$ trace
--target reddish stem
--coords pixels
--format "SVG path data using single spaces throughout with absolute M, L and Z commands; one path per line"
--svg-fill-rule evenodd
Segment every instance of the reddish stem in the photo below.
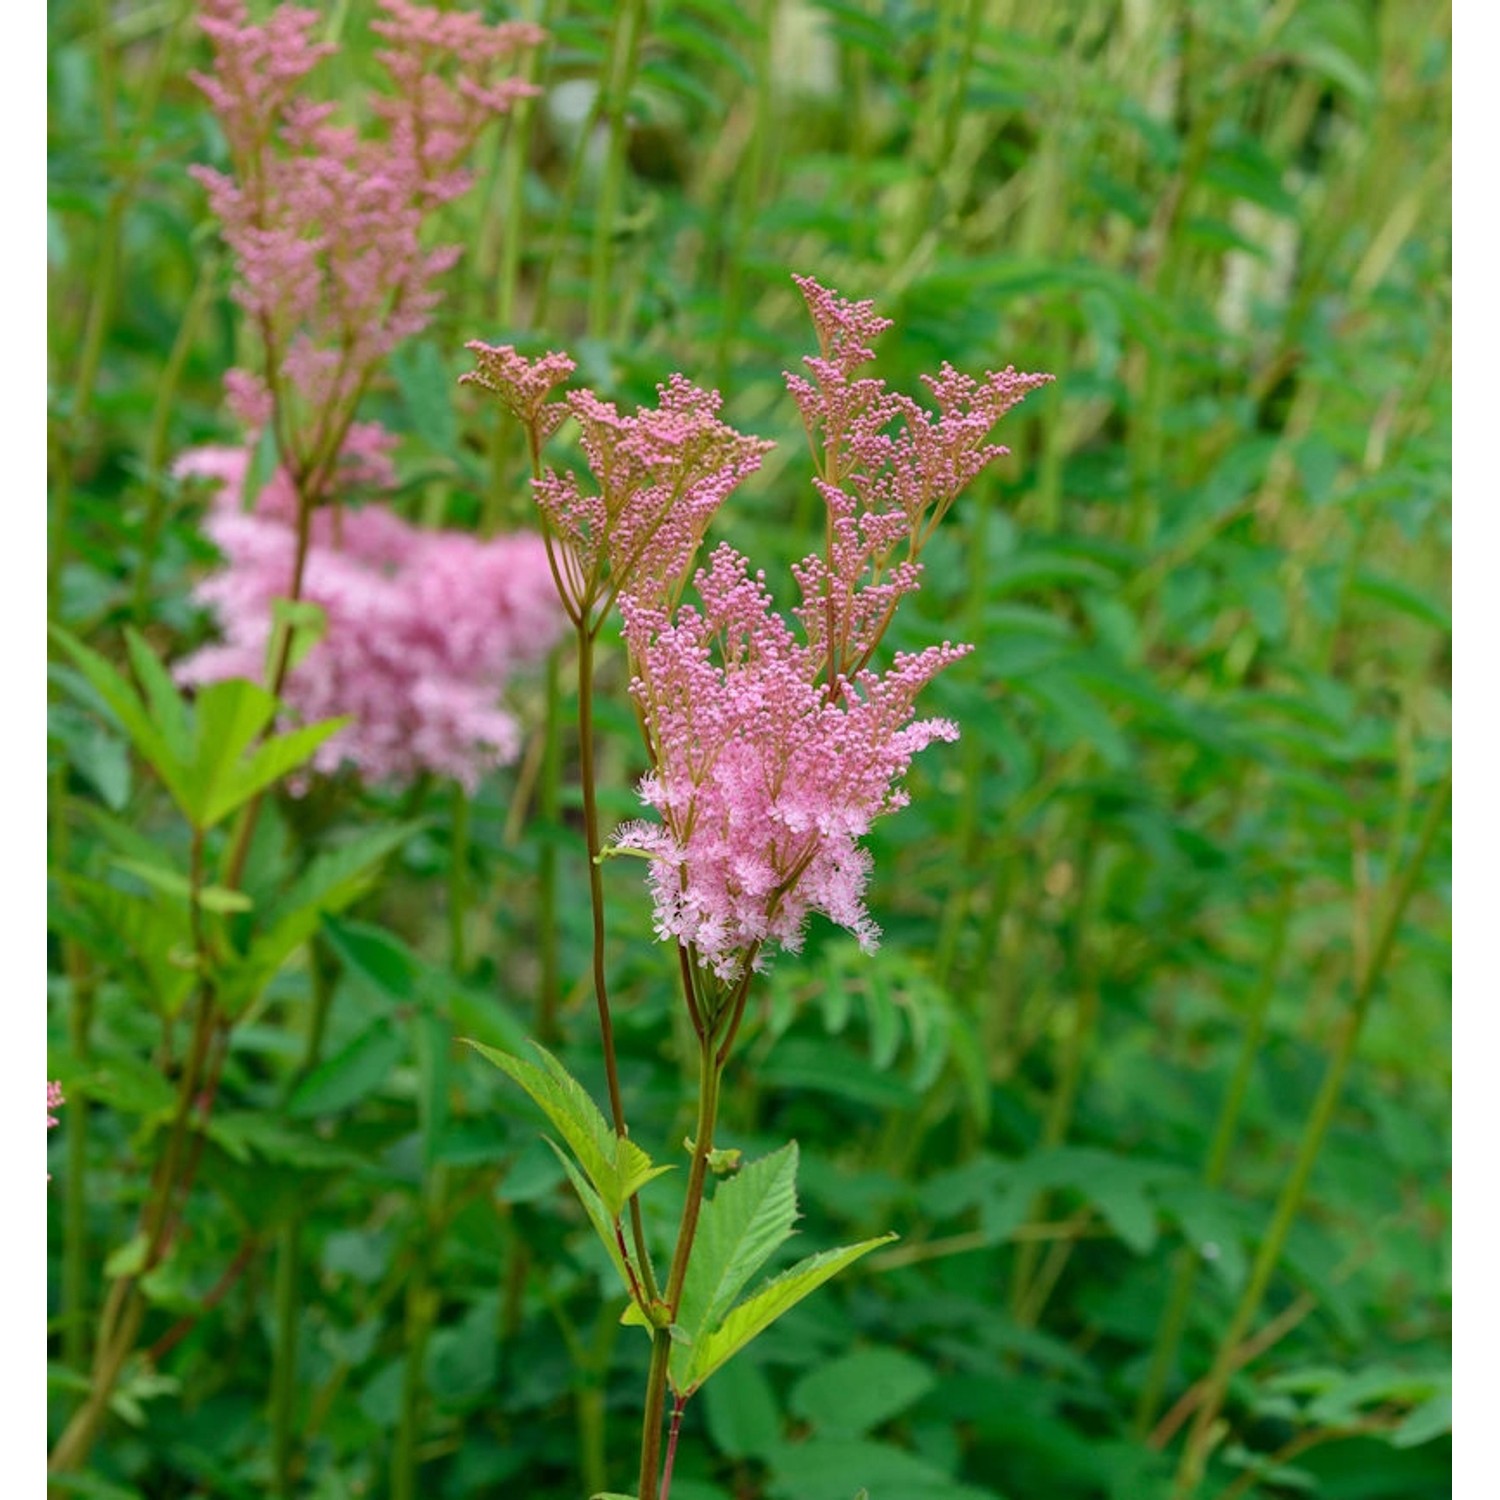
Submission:
M 682 1415 L 686 1402 L 686 1396 L 678 1396 L 674 1399 L 659 1500 L 669 1500 L 670 1489 L 676 1450 Z

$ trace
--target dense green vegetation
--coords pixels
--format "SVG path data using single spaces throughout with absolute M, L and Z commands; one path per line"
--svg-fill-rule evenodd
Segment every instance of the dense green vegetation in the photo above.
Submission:
M 996 431 L 1014 452 L 975 481 L 924 555 L 925 584 L 891 634 L 903 651 L 951 638 L 976 644 L 923 698 L 964 732 L 914 762 L 910 807 L 871 833 L 876 955 L 822 921 L 756 992 L 724 1084 L 717 1143 L 759 1158 L 794 1137 L 801 1159 L 798 1255 L 900 1232 L 777 1324 L 686 1408 L 672 1500 L 1166 1500 L 1170 1496 L 1420 1500 L 1449 1494 L 1449 42 L 1446 17 L 1413 0 L 967 0 L 546 0 L 528 12 L 552 37 L 528 67 L 543 92 L 480 140 L 475 190 L 444 209 L 439 237 L 466 246 L 430 325 L 381 366 L 361 410 L 399 435 L 397 508 L 411 521 L 488 533 L 537 524 L 521 427 L 459 378 L 468 339 L 571 352 L 592 389 L 632 408 L 675 370 L 724 393 L 724 419 L 779 445 L 714 523 L 791 600 L 789 568 L 823 533 L 806 441 L 780 375 L 812 347 L 793 271 L 890 316 L 875 369 L 902 390 L 941 365 L 1054 372 Z M 225 144 L 188 72 L 207 63 L 191 3 L 50 4 L 50 617 L 69 633 L 55 653 L 50 721 L 49 1072 L 67 1096 L 49 1146 L 49 1439 L 85 1404 L 109 1287 L 140 1284 L 140 1325 L 86 1464 L 54 1484 L 81 1497 L 585 1496 L 632 1485 L 649 1342 L 618 1322 L 626 1302 L 526 1098 L 456 1039 L 512 1050 L 543 1036 L 602 1104 L 571 640 L 510 693 L 525 746 L 471 796 L 437 776 L 392 791 L 342 771 L 269 796 L 229 887 L 201 905 L 237 966 L 213 1099 L 175 1119 L 202 934 L 189 931 L 187 871 L 226 860 L 250 783 L 196 804 L 164 783 L 100 673 L 184 656 L 214 635 L 189 590 L 215 563 L 203 487 L 170 469 L 188 446 L 240 441 L 221 377 L 256 351 L 193 163 L 225 164 Z M 604 863 L 616 1039 L 632 1133 L 663 1163 L 693 1131 L 693 1039 L 637 860 Z M 614 623 L 598 646 L 601 816 L 636 818 L 643 761 Z M 368 115 L 372 6 L 329 4 L 323 85 Z M 136 1224 L 170 1142 L 196 1174 L 149 1267 Z M 681 1188 L 643 1199 L 648 1237 L 669 1245 Z M 168 730 L 165 686 L 142 714 Z

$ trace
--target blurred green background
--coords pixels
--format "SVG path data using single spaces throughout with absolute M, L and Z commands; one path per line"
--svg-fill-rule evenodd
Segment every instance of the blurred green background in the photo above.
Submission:
M 457 382 L 466 338 L 569 350 L 600 394 L 635 403 L 673 370 L 723 390 L 727 419 L 780 445 L 717 523 L 790 600 L 788 566 L 822 535 L 805 442 L 780 378 L 812 345 L 793 271 L 891 316 L 876 371 L 905 390 L 940 363 L 1056 373 L 997 433 L 1014 450 L 957 504 L 895 645 L 963 638 L 978 646 L 925 700 L 964 729 L 914 768 L 911 808 L 876 829 L 870 906 L 886 937 L 873 961 L 824 924 L 774 966 L 727 1084 L 722 1142 L 759 1152 L 795 1135 L 804 1157 L 801 1252 L 894 1228 L 903 1238 L 779 1324 L 688 1409 L 674 1500 L 965 1500 L 1154 1500 L 1169 1495 L 1195 1392 L 1248 1299 L 1254 1303 L 1202 1495 L 1417 1500 L 1449 1494 L 1449 1003 L 1449 10 L 1406 0 L 1078 0 L 1054 5 L 860 0 L 558 0 L 524 11 L 553 34 L 533 71 L 544 93 L 489 137 L 443 235 L 467 246 L 433 326 L 394 358 L 367 411 L 401 434 L 399 507 L 434 525 L 530 525 L 522 437 Z M 562 738 L 555 794 L 536 680 L 517 687 L 529 747 L 468 804 L 435 781 L 396 795 L 333 778 L 268 818 L 264 859 L 304 857 L 352 827 L 421 819 L 378 892 L 324 926 L 234 1040 L 213 1135 L 182 1246 L 158 1279 L 147 1340 L 183 1329 L 129 1384 L 77 1494 L 97 1496 L 585 1496 L 632 1471 L 647 1342 L 619 1326 L 608 1271 L 522 1099 L 450 1041 L 457 1034 L 510 1044 L 556 1012 L 568 1064 L 598 1084 L 573 739 Z M 196 528 L 205 497 L 167 474 L 184 446 L 236 437 L 218 381 L 248 347 L 192 162 L 223 163 L 223 141 L 187 73 L 206 59 L 189 4 L 49 4 L 51 605 L 53 617 L 113 654 L 130 622 L 174 658 L 211 633 L 187 591 L 215 559 Z M 118 882 L 105 817 L 162 841 L 182 837 L 109 722 L 60 701 L 52 710 L 51 1070 L 71 1099 L 52 1148 L 52 1424 L 71 1407 L 107 1255 L 127 1238 L 160 1107 L 150 975 L 86 930 L 69 873 Z M 692 1127 L 670 953 L 654 943 L 637 865 L 608 865 L 612 967 L 629 1115 L 659 1159 Z M 641 763 L 617 649 L 608 652 L 601 705 L 607 812 L 631 817 Z M 372 6 L 348 0 L 325 7 L 340 52 L 321 75 L 356 117 L 368 110 Z M 328 1002 L 326 1034 L 307 1050 L 315 993 Z M 272 1438 L 274 1372 L 291 1393 Z M 1299 1172 L 1307 1191 L 1272 1227 Z

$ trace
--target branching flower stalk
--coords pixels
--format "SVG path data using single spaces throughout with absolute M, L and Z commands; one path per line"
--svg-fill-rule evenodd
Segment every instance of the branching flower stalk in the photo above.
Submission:
M 858 842 L 876 818 L 906 803 L 899 782 L 918 750 L 959 733 L 949 720 L 913 718 L 917 692 L 970 649 L 947 643 L 872 666 L 901 600 L 919 587 L 922 549 L 964 486 L 1004 449 L 987 441 L 996 420 L 1049 376 L 991 373 L 978 382 L 947 367 L 926 381 L 937 412 L 856 373 L 888 321 L 805 278 L 798 279 L 820 342 L 807 376 L 786 376 L 808 432 L 827 515 L 824 550 L 792 569 L 802 597 L 791 621 L 777 612 L 763 577 L 730 547 L 721 545 L 691 578 L 698 604 L 683 603 L 690 571 L 712 517 L 730 490 L 758 467 L 767 445 L 719 422 L 720 398 L 675 375 L 659 389 L 659 406 L 628 417 L 587 390 L 548 400 L 574 367 L 564 354 L 529 362 L 511 348 L 471 344 L 479 368 L 462 378 L 495 392 L 528 432 L 553 575 L 579 641 L 581 762 L 595 919 L 595 981 L 617 1139 L 612 1167 L 586 1136 L 570 1137 L 597 1180 L 574 1179 L 633 1300 L 627 1318 L 651 1331 L 637 1500 L 666 1500 L 682 1411 L 701 1384 L 733 1351 L 733 1338 L 712 1326 L 730 1313 L 693 1284 L 693 1252 L 704 1216 L 722 1082 L 756 977 L 775 948 L 797 951 L 810 913 L 818 910 L 874 949 L 879 934 L 862 901 L 871 859 Z M 697 1120 L 681 1218 L 664 1289 L 655 1289 L 635 1195 L 659 1171 L 625 1136 L 602 963 L 603 919 L 590 700 L 594 644 L 613 605 L 619 605 L 632 673 L 631 689 L 650 764 L 639 793 L 661 818 L 620 828 L 610 848 L 647 857 L 658 937 L 676 942 L 683 998 L 699 1046 Z M 575 475 L 540 470 L 541 444 L 572 414 L 598 493 L 586 490 Z M 486 1051 L 561 1122 L 571 1121 L 539 1069 Z M 797 1298 L 880 1240 L 805 1261 Z M 626 1249 L 611 1202 L 630 1202 L 636 1259 Z M 671 1387 L 672 1431 L 664 1475 L 661 1439 Z M 697 1325 L 697 1343 L 674 1337 L 684 1317 Z
M 592 975 L 613 1125 L 620 1138 L 629 1136 L 620 1087 L 607 982 L 605 905 L 600 861 L 605 851 L 598 817 L 593 703 L 597 641 L 623 583 L 649 575 L 669 594 L 680 592 L 687 567 L 722 496 L 757 466 L 766 445 L 742 437 L 716 420 L 718 400 L 678 377 L 662 391 L 660 409 L 628 419 L 587 391 L 572 392 L 562 403 L 548 398 L 577 368 L 569 356 L 554 352 L 530 363 L 508 346 L 492 347 L 476 341 L 469 344 L 479 367 L 460 379 L 495 393 L 525 431 L 553 579 L 576 636 L 580 771 L 592 920 Z M 602 493 L 585 505 L 574 483 L 543 472 L 542 446 L 570 414 L 581 424 L 585 451 Z M 657 1294 L 638 1201 L 629 1206 L 636 1261 L 633 1273 L 649 1298 Z

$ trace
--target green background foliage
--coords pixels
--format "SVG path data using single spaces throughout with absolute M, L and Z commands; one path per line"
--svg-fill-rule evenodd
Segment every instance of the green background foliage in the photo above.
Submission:
M 432 327 L 391 361 L 367 408 L 401 436 L 399 508 L 424 522 L 490 530 L 529 523 L 522 435 L 456 383 L 466 338 L 570 350 L 600 393 L 634 403 L 675 369 L 724 391 L 726 419 L 780 444 L 715 525 L 787 594 L 787 567 L 822 531 L 807 452 L 779 375 L 811 346 L 793 270 L 890 315 L 877 371 L 902 389 L 939 364 L 1056 372 L 999 430 L 1012 450 L 956 506 L 894 644 L 976 643 L 926 699 L 964 729 L 913 769 L 911 807 L 871 835 L 879 956 L 816 924 L 800 957 L 778 957 L 726 1078 L 718 1143 L 759 1159 L 794 1137 L 801 1157 L 798 1233 L 767 1268 L 900 1230 L 721 1369 L 686 1413 L 675 1500 L 1157 1499 L 1169 1495 L 1188 1412 L 1260 1263 L 1288 1177 L 1311 1172 L 1255 1308 L 1202 1494 L 1373 1500 L 1449 1493 L 1448 1049 L 1449 45 L 1446 16 L 1412 0 L 968 0 L 545 0 L 541 96 L 480 148 L 475 188 L 443 226 L 467 248 Z M 627 1327 L 612 1268 L 522 1095 L 455 1038 L 513 1051 L 537 1031 L 602 1100 L 573 738 L 544 735 L 542 678 L 516 685 L 528 748 L 469 801 L 438 782 L 391 794 L 340 775 L 268 804 L 245 867 L 253 912 L 209 911 L 250 975 L 180 1242 L 148 1279 L 150 1361 L 132 1364 L 78 1495 L 589 1495 L 630 1473 L 647 1342 Z M 218 380 L 246 348 L 213 224 L 186 167 L 224 151 L 187 71 L 205 60 L 189 5 L 49 6 L 51 616 L 147 692 L 122 714 L 92 658 L 59 648 L 49 723 L 52 852 L 48 1069 L 69 1095 L 50 1153 L 53 1434 L 77 1399 L 107 1261 L 127 1266 L 136 1205 L 170 1109 L 187 915 L 169 876 L 188 863 L 190 832 L 141 756 L 155 732 L 204 757 L 141 658 L 177 659 L 211 631 L 187 593 L 214 556 L 196 528 L 206 497 L 168 472 L 189 443 L 235 439 Z M 622 1077 L 633 1128 L 657 1162 L 683 1162 L 693 1047 L 635 861 L 605 865 Z M 634 816 L 641 763 L 617 648 L 606 646 L 600 707 L 605 814 Z M 323 73 L 356 115 L 371 71 L 367 4 L 327 7 L 341 51 Z M 648 1233 L 666 1238 L 679 1170 L 646 1195 Z M 1320 1133 L 1318 1095 L 1343 1046 L 1351 1057 Z M 217 848 L 225 797 L 195 814 Z

